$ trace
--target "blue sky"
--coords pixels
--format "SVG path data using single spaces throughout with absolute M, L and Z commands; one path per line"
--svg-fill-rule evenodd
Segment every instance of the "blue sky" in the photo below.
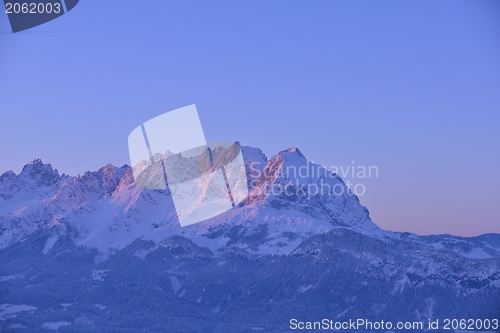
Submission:
M 6 14 L 0 14 L 0 100 L 1 120 L 0 173 L 11 169 L 18 173 L 26 162 L 39 157 L 62 172 L 73 175 L 96 169 L 108 163 L 119 165 L 128 164 L 127 136 L 139 124 L 162 113 L 190 104 L 196 104 L 208 141 L 239 141 L 244 145 L 259 146 L 268 156 L 295 145 L 311 160 L 326 166 L 377 165 L 379 178 L 350 181 L 365 184 L 366 192 L 359 200 L 369 208 L 373 221 L 385 228 L 422 234 L 443 233 L 470 235 L 500 231 L 499 177 L 500 106 L 500 1 L 160 1 L 146 1 L 82 1 L 69 13 L 53 21 L 25 32 L 11 34 Z

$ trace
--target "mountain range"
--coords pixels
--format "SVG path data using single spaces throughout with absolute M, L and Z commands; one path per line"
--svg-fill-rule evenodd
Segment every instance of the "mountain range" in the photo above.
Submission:
M 241 146 L 250 193 L 243 202 L 227 212 L 205 221 L 184 227 L 180 226 L 169 189 L 153 190 L 136 187 L 131 167 L 107 165 L 96 171 L 74 177 L 62 174 L 38 158 L 25 165 L 20 174 L 9 171 L 0 175 L 0 326 L 7 332 L 286 332 L 293 331 L 290 321 L 312 322 L 327 319 L 341 322 L 362 318 L 373 321 L 422 322 L 425 328 L 429 320 L 462 319 L 500 320 L 500 234 L 487 234 L 475 237 L 444 235 L 421 236 L 380 229 L 371 219 L 368 210 L 348 188 L 339 176 L 311 162 L 296 148 L 287 149 L 268 159 L 261 149 Z M 357 331 L 373 331 L 364 327 Z

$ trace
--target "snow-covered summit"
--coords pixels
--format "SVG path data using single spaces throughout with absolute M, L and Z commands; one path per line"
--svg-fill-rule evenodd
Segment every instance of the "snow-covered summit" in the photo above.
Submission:
M 31 183 L 30 185 L 34 186 L 47 187 L 55 185 L 60 180 L 60 176 L 56 168 L 55 171 L 50 164 L 45 164 L 38 158 L 24 166 L 19 176 L 19 180 L 27 184 Z
M 330 221 L 334 226 L 351 227 L 361 231 L 376 233 L 380 230 L 370 219 L 368 210 L 360 204 L 359 199 L 350 190 L 338 175 L 333 173 L 322 166 L 309 162 L 298 148 L 292 148 L 282 151 L 271 158 L 262 172 L 259 176 L 255 190 L 249 196 L 249 201 L 256 201 L 279 210 L 294 210 L 304 212 L 318 219 Z

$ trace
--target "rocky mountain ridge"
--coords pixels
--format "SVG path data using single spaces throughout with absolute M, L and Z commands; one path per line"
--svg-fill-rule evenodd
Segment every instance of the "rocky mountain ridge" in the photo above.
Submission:
M 345 320 L 357 318 L 424 321 L 437 318 L 499 318 L 500 312 L 500 234 L 490 234 L 473 237 L 460 237 L 449 235 L 420 236 L 383 230 L 371 221 L 368 211 L 348 189 L 341 178 L 308 161 L 297 148 L 287 149 L 268 159 L 259 149 L 242 146 L 250 192 L 242 204 L 212 219 L 181 228 L 168 190 L 150 190 L 137 188 L 130 168 L 107 165 L 99 170 L 75 177 L 60 174 L 49 165 L 37 159 L 25 166 L 20 174 L 6 172 L 0 176 L 0 322 L 2 328 L 20 328 L 41 331 L 53 324 L 62 332 L 83 332 L 94 330 L 106 332 L 165 331 L 247 332 L 251 331 L 288 332 L 291 317 L 310 321 L 326 319 Z M 342 193 L 317 191 L 319 187 L 342 189 Z

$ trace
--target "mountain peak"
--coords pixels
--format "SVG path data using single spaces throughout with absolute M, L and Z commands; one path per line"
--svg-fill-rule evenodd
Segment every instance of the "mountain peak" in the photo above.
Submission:
M 298 150 L 300 149 L 296 147 L 292 147 L 287 149 L 286 149 L 278 153 L 278 154 L 291 153 L 297 153 L 299 156 L 304 157 L 304 156 L 300 150 Z
M 35 181 L 34 185 L 39 186 L 50 186 L 55 184 L 60 180 L 60 176 L 57 170 L 52 168 L 51 164 L 44 164 L 39 157 L 24 166 L 19 176 L 22 179 Z
M 43 164 L 42 160 L 39 158 L 35 158 L 34 160 L 28 163 L 28 164 L 32 165 L 33 164 Z

